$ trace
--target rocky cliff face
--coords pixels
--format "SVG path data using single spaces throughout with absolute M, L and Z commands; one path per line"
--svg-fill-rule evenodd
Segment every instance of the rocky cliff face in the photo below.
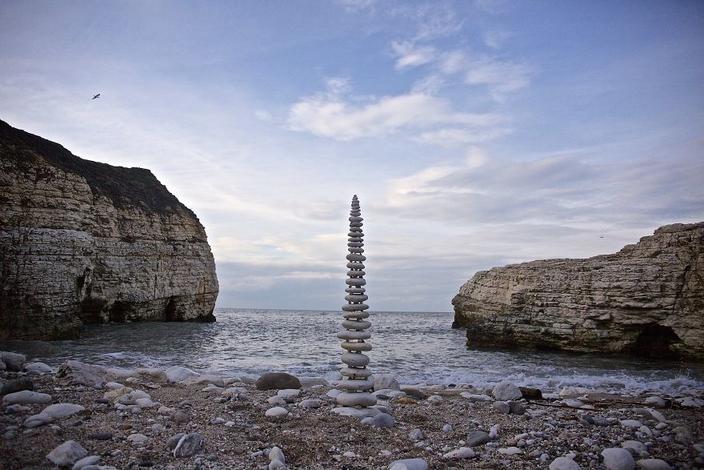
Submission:
M 560 259 L 528 262 L 479 272 L 463 286 L 453 300 L 456 327 L 467 328 L 468 346 L 527 346 L 575 351 L 629 352 L 659 356 L 665 355 L 704 359 L 704 222 L 693 224 L 678 224 L 661 227 L 651 236 L 644 237 L 636 244 L 626 246 L 617 253 L 585 259 Z
M 47 339 L 76 337 L 81 324 L 114 321 L 161 320 L 174 321 L 185 320 L 214 321 L 213 310 L 218 291 L 214 262 L 204 229 L 194 214 L 182 204 L 146 169 L 117 167 L 76 157 L 62 146 L 12 127 L 0 120 L 0 337 Z

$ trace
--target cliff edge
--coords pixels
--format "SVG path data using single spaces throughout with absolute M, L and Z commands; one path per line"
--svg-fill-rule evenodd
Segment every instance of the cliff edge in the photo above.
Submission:
M 147 169 L 118 167 L 79 158 L 60 145 L 10 126 L 0 120 L 0 338 L 55 339 L 77 337 L 81 324 L 146 320 L 177 321 L 214 321 L 213 311 L 218 289 L 214 260 L 203 227 L 193 212 L 182 204 Z
M 635 244 L 626 246 L 617 253 L 584 259 L 559 259 L 528 262 L 478 272 L 463 286 L 453 300 L 455 319 L 453 326 L 467 328 L 467 344 L 471 347 L 508 347 L 519 346 L 576 351 L 626 352 L 661 357 L 674 356 L 704 360 L 704 222 L 690 224 L 675 224 L 661 227 Z

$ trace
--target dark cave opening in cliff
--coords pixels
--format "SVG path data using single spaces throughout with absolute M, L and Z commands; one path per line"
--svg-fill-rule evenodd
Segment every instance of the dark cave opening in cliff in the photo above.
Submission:
M 641 325 L 639 334 L 631 348 L 632 353 L 645 356 L 663 358 L 665 357 L 670 358 L 677 357 L 678 353 L 671 348 L 672 344 L 681 342 L 681 340 L 671 327 L 654 324 Z

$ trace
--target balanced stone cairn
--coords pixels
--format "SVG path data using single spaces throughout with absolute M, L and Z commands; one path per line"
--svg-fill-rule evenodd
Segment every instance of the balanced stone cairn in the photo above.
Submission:
M 343 377 L 337 387 L 343 391 L 335 398 L 339 406 L 334 412 L 349 415 L 374 415 L 379 410 L 366 408 L 376 404 L 376 397 L 369 392 L 373 389 L 372 373 L 366 368 L 370 358 L 363 353 L 371 350 L 372 346 L 364 341 L 372 336 L 367 330 L 372 324 L 366 320 L 369 316 L 368 307 L 364 302 L 369 298 L 365 293 L 364 265 L 363 244 L 362 218 L 358 199 L 355 194 L 352 200 L 349 221 L 347 267 L 349 267 L 345 300 L 349 303 L 342 306 L 344 320 L 341 325 L 346 329 L 336 335 L 343 340 L 341 346 L 345 351 L 342 355 L 342 362 L 346 365 L 339 370 Z

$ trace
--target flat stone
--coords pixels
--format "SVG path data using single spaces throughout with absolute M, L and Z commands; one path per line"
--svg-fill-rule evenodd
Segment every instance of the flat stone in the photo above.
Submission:
M 11 380 L 3 384 L 0 388 L 0 395 L 5 395 L 13 393 L 20 391 L 27 390 L 31 391 L 34 390 L 34 384 L 31 379 L 26 377 L 22 377 L 17 379 Z
M 412 441 L 416 442 L 420 441 L 424 439 L 424 435 L 421 429 L 417 428 L 415 428 L 409 432 L 408 436 Z
M 672 470 L 673 467 L 663 460 L 659 459 L 652 458 L 650 459 L 641 459 L 636 461 L 636 468 L 644 470 Z
M 483 431 L 477 430 L 478 431 L 473 431 L 468 434 L 466 441 L 466 445 L 469 447 L 473 447 L 482 445 L 490 441 L 490 437 L 488 433 Z
M 3 397 L 3 405 L 18 404 L 46 404 L 51 403 L 52 399 L 51 395 L 27 390 L 20 391 L 8 394 Z
M 53 373 L 53 368 L 46 364 L 42 362 L 33 362 L 31 363 L 25 364 L 24 369 L 28 373 L 36 375 L 42 375 L 49 374 Z
M 346 416 L 359 418 L 372 417 L 382 412 L 375 408 L 366 408 L 344 407 L 337 407 L 332 410 L 333 413 L 343 416 Z
M 581 468 L 572 458 L 564 457 L 559 457 L 553 460 L 549 466 L 549 470 L 580 470 Z
M 267 410 L 265 413 L 265 416 L 271 418 L 280 418 L 285 417 L 289 413 L 286 409 L 282 407 L 277 406 Z
M 139 446 L 144 446 L 149 441 L 148 437 L 140 433 L 133 433 L 128 436 L 127 439 L 132 445 Z
M 667 406 L 667 402 L 662 398 L 658 396 L 649 396 L 651 397 L 647 397 L 644 401 L 644 404 L 660 408 L 663 408 Z
M 86 467 L 90 466 L 94 466 L 98 464 L 100 460 L 100 456 L 95 455 L 91 455 L 80 459 L 73 464 L 72 470 L 80 470 Z
M 69 360 L 59 366 L 56 377 L 68 380 L 69 382 L 98 388 L 102 387 L 105 382 L 109 381 L 112 375 L 107 369 L 101 366 L 86 364 L 79 361 Z
M 310 399 L 306 399 L 300 402 L 299 406 L 303 408 L 312 409 L 318 408 L 322 406 L 322 401 L 319 399 L 312 398 Z
M 375 397 L 369 393 L 361 392 L 363 393 L 353 393 L 343 392 L 338 394 L 335 399 L 338 405 L 343 406 L 371 406 L 376 404 L 376 397 Z
M 277 395 L 278 396 L 269 397 L 267 400 L 268 403 L 273 406 L 282 406 L 287 404 L 287 401 L 283 398 Z
M 45 414 L 39 413 L 40 414 L 33 415 L 27 418 L 22 424 L 27 428 L 34 428 L 46 425 L 53 422 L 53 418 Z
M 428 470 L 428 464 L 424 459 L 420 458 L 412 458 L 410 459 L 403 459 L 394 461 L 389 465 L 388 470 Z
M 190 379 L 194 379 L 200 376 L 200 374 L 190 369 L 184 367 L 178 366 L 173 366 L 166 369 L 165 371 L 168 382 L 177 383 L 184 382 Z
M 475 457 L 475 452 L 471 448 L 467 447 L 462 447 L 448 452 L 443 455 L 443 459 L 448 460 L 454 460 L 467 459 Z
M 362 424 L 369 425 L 375 427 L 382 428 L 386 428 L 393 427 L 395 423 L 394 419 L 390 414 L 379 412 L 373 416 L 369 416 L 362 419 Z
M 630 451 L 631 451 L 632 455 L 636 456 L 640 456 L 640 454 L 647 451 L 646 445 L 638 441 L 632 440 L 629 440 L 622 442 L 621 447 Z
M 289 389 L 297 389 L 301 388 L 301 382 L 294 376 L 290 374 L 281 372 L 275 373 L 266 373 L 259 377 L 256 382 L 255 385 L 258 390 L 269 390 L 276 389 L 274 390 Z
M 509 447 L 505 448 L 499 448 L 498 451 L 500 454 L 512 456 L 513 455 L 522 454 L 523 452 L 520 448 L 516 447 Z
M 69 403 L 60 403 L 47 406 L 40 414 L 46 415 L 54 419 L 59 419 L 63 418 L 85 411 L 84 407 L 80 405 Z
M 453 431 L 453 427 L 448 423 L 448 424 L 443 425 L 442 430 L 443 432 L 448 433 Z
M 190 457 L 201 451 L 203 449 L 205 440 L 201 434 L 196 432 L 187 434 L 181 437 L 173 451 L 174 457 Z
M 106 440 L 110 440 L 113 438 L 113 434 L 110 432 L 104 431 L 100 431 L 87 435 L 88 439 L 104 441 Z
M 565 405 L 571 408 L 581 408 L 584 406 L 584 402 L 580 400 L 576 399 L 565 399 L 561 402 Z
M 469 400 L 473 402 L 489 402 L 494 400 L 493 398 L 487 395 L 483 394 L 475 394 L 468 392 L 461 392 L 460 396 Z
M 643 425 L 642 424 L 639 420 L 625 419 L 627 420 L 620 420 L 620 424 L 624 427 L 629 428 L 639 428 Z
M 60 445 L 52 450 L 46 457 L 50 461 L 55 465 L 62 467 L 71 466 L 76 462 L 88 455 L 88 452 L 79 444 L 75 441 L 69 440 Z
M 282 389 L 277 392 L 277 396 L 278 396 L 283 399 L 287 402 L 293 402 L 300 394 L 300 389 Z
M 621 448 L 607 448 L 602 451 L 601 454 L 603 458 L 603 463 L 607 470 L 631 470 L 635 469 L 635 462 L 631 454 L 628 450 Z

